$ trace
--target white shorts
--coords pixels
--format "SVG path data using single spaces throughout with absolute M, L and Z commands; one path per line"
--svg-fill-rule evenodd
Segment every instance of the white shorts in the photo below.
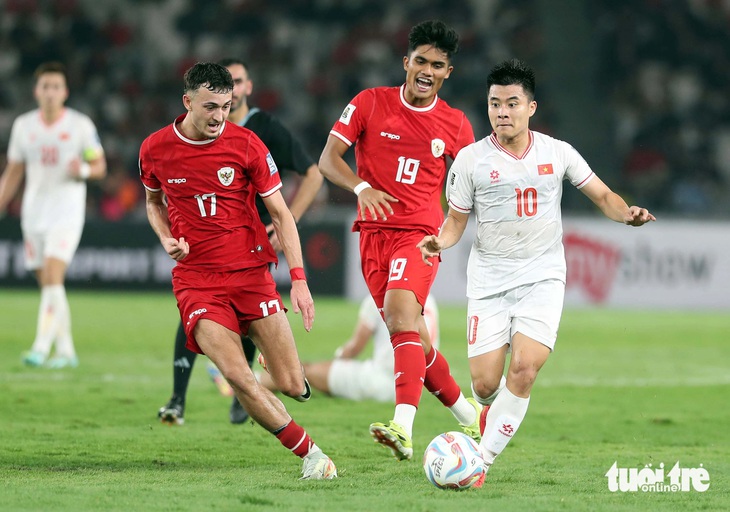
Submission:
M 335 359 L 331 365 L 328 377 L 328 386 L 333 396 L 359 401 L 369 399 L 384 402 L 395 402 L 395 390 L 393 369 L 378 365 L 373 360 Z
M 556 340 L 564 302 L 565 284 L 559 280 L 551 279 L 514 288 L 485 298 L 468 300 L 468 329 L 467 334 L 469 359 L 498 349 L 507 344 L 511 344 L 512 337 L 518 332 L 546 346 L 552 351 Z
M 25 261 L 25 266 L 27 270 L 36 270 L 42 267 L 43 263 L 46 258 L 54 258 L 63 261 L 68 265 L 71 261 L 79 245 L 83 229 L 65 228 L 52 228 L 45 232 L 23 232 Z

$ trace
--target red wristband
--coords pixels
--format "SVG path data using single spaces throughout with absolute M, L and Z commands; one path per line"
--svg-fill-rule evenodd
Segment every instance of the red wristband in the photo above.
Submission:
M 301 267 L 298 267 L 290 269 L 290 274 L 292 282 L 293 281 L 298 280 L 302 280 L 306 281 L 306 276 L 303 268 Z

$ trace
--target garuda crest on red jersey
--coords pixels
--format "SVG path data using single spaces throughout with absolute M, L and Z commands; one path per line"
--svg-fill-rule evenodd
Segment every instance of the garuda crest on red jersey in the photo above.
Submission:
M 443 140 L 436 138 L 431 141 L 431 147 L 432 153 L 435 158 L 439 158 L 443 155 L 445 148 L 445 143 Z
M 217 171 L 217 175 L 220 182 L 225 186 L 229 186 L 233 181 L 234 176 L 235 172 L 232 167 L 223 167 Z

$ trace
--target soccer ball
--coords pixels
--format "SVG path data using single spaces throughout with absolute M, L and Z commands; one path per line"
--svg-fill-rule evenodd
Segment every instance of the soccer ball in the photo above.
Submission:
M 486 472 L 483 459 L 477 444 L 472 438 L 461 432 L 447 432 L 435 437 L 429 444 L 425 451 L 423 459 L 423 465 L 427 480 L 440 489 L 467 489 L 477 484 L 482 484 Z

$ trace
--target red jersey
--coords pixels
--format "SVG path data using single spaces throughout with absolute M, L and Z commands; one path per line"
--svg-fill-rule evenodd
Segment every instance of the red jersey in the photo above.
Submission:
M 383 87 L 367 89 L 358 94 L 346 108 L 330 133 L 350 146 L 356 142 L 355 153 L 358 176 L 369 183 L 374 188 L 385 192 L 398 199 L 399 203 L 390 203 L 395 213 L 385 221 L 372 221 L 369 213 L 365 222 L 358 218 L 353 227 L 354 231 L 370 228 L 424 228 L 430 232 L 436 232 L 443 221 L 443 209 L 440 200 L 447 169 L 446 157 L 453 159 L 463 147 L 474 142 L 473 128 L 464 113 L 451 107 L 437 96 L 429 106 L 415 107 L 406 101 L 403 87 Z
M 253 132 L 229 122 L 225 122 L 217 139 L 191 140 L 182 135 L 175 125 L 183 120 L 184 115 L 177 118 L 174 123 L 150 135 L 141 145 L 139 158 L 140 176 L 145 187 L 153 191 L 162 190 L 166 196 L 172 235 L 176 238 L 184 237 L 190 246 L 190 254 L 177 264 L 181 267 L 211 271 L 231 271 L 278 261 L 255 207 L 255 192 L 266 198 L 282 187 L 277 167 L 267 148 Z

